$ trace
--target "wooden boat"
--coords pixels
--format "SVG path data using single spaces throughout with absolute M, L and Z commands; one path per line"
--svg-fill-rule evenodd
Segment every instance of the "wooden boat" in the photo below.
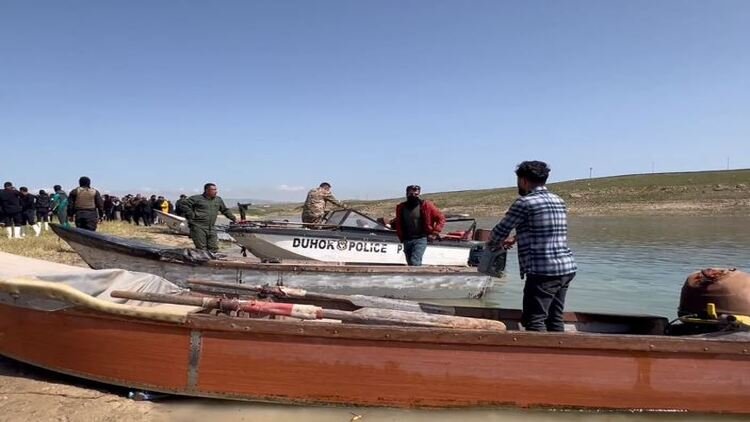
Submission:
M 508 330 L 430 328 L 309 321 L 293 319 L 263 319 L 228 315 L 180 305 L 137 306 L 87 294 L 80 275 L 59 273 L 54 281 L 38 275 L 33 279 L 3 276 L 0 264 L 0 354 L 53 371 L 115 385 L 181 395 L 284 403 L 412 407 L 487 407 L 504 406 L 738 413 L 750 414 L 750 343 L 746 333 L 719 333 L 708 336 L 671 337 L 663 334 L 669 322 L 661 317 L 566 313 L 568 333 L 537 333 L 517 331 L 519 311 L 487 308 L 443 307 L 447 313 L 504 322 Z M 76 278 L 78 289 L 60 281 L 67 277 Z
M 186 218 L 177 215 L 163 212 L 159 210 L 153 210 L 164 222 L 170 231 L 175 234 L 185 235 L 189 235 L 190 231 L 187 222 Z M 223 225 L 217 225 L 217 236 L 220 241 L 235 242 L 235 240 L 226 232 L 227 226 Z
M 226 231 L 254 255 L 263 259 L 287 259 L 353 263 L 406 265 L 402 244 L 394 231 L 363 213 L 350 209 L 343 209 L 327 213 L 323 223 L 319 225 L 285 221 L 251 221 L 231 225 Z M 448 218 L 448 223 L 454 225 L 462 223 L 471 227 L 450 232 L 439 240 L 429 242 L 423 258 L 424 265 L 440 265 L 457 266 L 476 265 L 476 260 L 484 246 L 484 242 L 473 240 L 476 233 L 476 222 L 473 218 Z
M 92 269 L 119 268 L 156 274 L 180 285 L 192 278 L 242 283 L 282 285 L 312 290 L 342 294 L 361 294 L 406 299 L 453 299 L 482 298 L 498 279 L 481 273 L 474 268 L 462 266 L 456 267 L 427 267 L 343 265 L 310 261 L 271 263 L 266 263 L 240 258 L 214 259 L 213 255 L 190 249 L 174 249 L 84 230 L 52 224 L 53 231 L 71 246 Z

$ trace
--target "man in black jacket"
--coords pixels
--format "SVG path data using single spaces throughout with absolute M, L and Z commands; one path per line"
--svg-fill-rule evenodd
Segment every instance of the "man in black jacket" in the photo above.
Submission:
M 45 190 L 40 190 L 36 198 L 36 214 L 37 220 L 41 225 L 43 231 L 49 231 L 49 219 L 51 203 L 50 197 Z
M 22 213 L 22 207 L 20 199 L 20 194 L 13 186 L 11 182 L 4 182 L 4 189 L 0 193 L 0 209 L 2 210 L 3 218 L 3 222 L 5 226 L 6 232 L 8 238 L 21 238 Z
M 41 228 L 36 219 L 36 196 L 28 192 L 28 188 L 23 186 L 19 189 L 22 208 L 22 227 L 26 232 L 28 231 L 27 226 L 33 230 L 36 237 L 40 236 Z M 25 237 L 25 233 L 22 233 L 22 237 Z

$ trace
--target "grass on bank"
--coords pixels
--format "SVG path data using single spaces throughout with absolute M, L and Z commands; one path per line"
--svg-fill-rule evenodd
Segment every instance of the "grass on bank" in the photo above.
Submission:
M 571 214 L 576 215 L 682 214 L 701 215 L 750 215 L 750 169 L 737 170 L 672 173 L 644 174 L 575 180 L 549 184 L 550 189 L 565 198 Z M 501 216 L 517 196 L 517 191 L 515 187 L 435 193 L 426 193 L 422 196 L 433 201 L 445 212 L 450 213 L 467 213 L 478 216 Z M 396 205 L 403 198 L 393 198 L 373 201 L 345 201 L 348 205 L 361 210 L 375 217 L 392 215 Z M 285 204 L 272 207 L 266 211 L 266 215 L 293 215 L 301 211 L 293 209 L 301 204 Z

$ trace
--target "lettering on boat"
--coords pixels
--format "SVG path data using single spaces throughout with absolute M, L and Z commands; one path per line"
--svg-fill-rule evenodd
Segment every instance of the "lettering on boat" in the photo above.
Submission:
M 356 241 L 349 241 L 344 239 L 338 240 L 325 239 L 305 238 L 294 237 L 292 243 L 292 248 L 298 248 L 309 249 L 330 250 L 349 251 L 388 254 L 388 244 L 380 242 Z M 398 244 L 396 253 L 400 253 L 402 249 L 402 245 Z

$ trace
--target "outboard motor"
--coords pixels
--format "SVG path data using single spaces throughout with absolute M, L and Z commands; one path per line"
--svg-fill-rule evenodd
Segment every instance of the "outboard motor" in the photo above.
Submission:
M 494 251 L 489 250 L 485 244 L 477 244 L 471 248 L 469 259 L 469 266 L 478 266 L 478 271 L 491 276 L 500 278 L 504 275 L 506 264 L 507 251 L 501 248 L 501 249 Z
M 750 274 L 734 269 L 720 269 L 708 268 L 689 275 L 684 284 L 681 293 L 678 315 L 682 324 L 705 327 L 699 331 L 714 331 L 728 327 L 750 329 Z

